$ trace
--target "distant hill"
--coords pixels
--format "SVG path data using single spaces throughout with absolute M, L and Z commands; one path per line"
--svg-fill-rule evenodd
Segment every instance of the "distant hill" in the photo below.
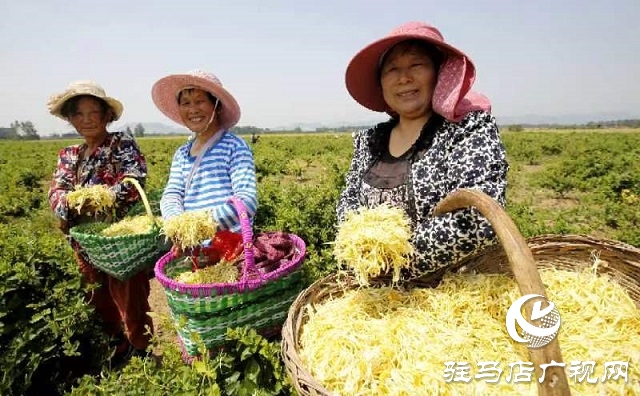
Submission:
M 295 123 L 275 128 L 271 130 L 292 131 L 298 128 L 304 132 L 314 132 L 320 130 L 325 130 L 344 129 L 345 127 L 352 126 L 357 128 L 373 126 L 380 122 L 387 120 L 388 116 L 386 114 L 382 114 L 378 117 L 367 120 L 355 121 L 344 121 L 305 123 Z
M 584 127 L 590 128 L 597 127 L 630 127 L 635 128 L 640 125 L 640 114 L 635 115 L 626 113 L 596 113 L 592 114 L 570 114 L 553 116 L 534 114 L 515 116 L 503 116 L 496 114 L 496 120 L 500 126 L 520 126 L 526 128 L 536 127 L 543 128 Z M 234 132 L 242 134 L 249 134 L 253 132 L 261 133 L 297 131 L 301 132 L 350 131 L 367 128 L 387 119 L 386 114 L 381 114 L 376 118 L 352 122 L 334 122 L 294 123 L 274 128 L 266 128 L 251 126 L 234 126 Z M 146 135 L 189 135 L 192 133 L 187 128 L 156 122 L 142 122 Z M 132 122 L 121 124 L 115 123 L 108 128 L 112 131 L 119 131 L 128 128 L 135 129 L 137 122 Z M 66 133 L 53 136 L 43 134 L 42 138 L 71 137 L 77 137 L 77 133 L 73 130 Z
M 186 128 L 177 126 L 173 126 L 165 124 L 158 122 L 149 122 L 147 123 L 143 122 L 141 123 L 145 130 L 145 135 L 189 135 L 191 132 Z M 128 127 L 133 131 L 138 123 L 128 123 L 119 125 L 115 124 L 108 129 L 112 130 L 124 130 Z
M 496 115 L 497 122 L 501 125 L 529 125 L 534 126 L 538 125 L 542 126 L 559 125 L 582 125 L 584 124 L 624 120 L 640 119 L 640 114 L 618 113 L 594 113 L 592 114 L 570 114 L 551 116 L 546 115 L 532 114 L 517 116 L 504 116 Z
M 533 114 L 518 116 L 503 116 L 495 114 L 498 125 L 521 125 L 531 127 L 575 126 L 596 124 L 609 125 L 615 125 L 616 122 L 623 120 L 640 120 L 640 114 L 618 113 L 595 113 L 591 114 L 571 114 L 552 116 Z M 299 127 L 302 132 L 330 130 L 358 129 L 372 126 L 389 118 L 385 114 L 381 114 L 378 118 L 356 122 L 298 123 L 286 125 L 272 130 L 288 131 L 292 131 Z

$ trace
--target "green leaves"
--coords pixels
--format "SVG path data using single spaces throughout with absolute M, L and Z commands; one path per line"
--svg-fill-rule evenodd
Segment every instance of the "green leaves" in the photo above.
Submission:
M 162 364 L 156 364 L 151 357 L 146 359 L 135 358 L 120 372 L 106 372 L 99 381 L 87 376 L 82 378 L 78 386 L 72 391 L 70 395 L 108 395 L 117 394 L 126 388 L 127 395 L 217 395 L 234 396 L 257 395 L 282 396 L 293 394 L 291 388 L 287 381 L 283 365 L 279 357 L 280 348 L 278 342 L 270 342 L 249 328 L 228 329 L 225 351 L 211 357 L 206 355 L 188 365 L 183 362 L 179 348 L 174 344 L 163 344 Z
M 69 250 L 60 245 L 66 241 L 38 229 L 37 224 L 0 226 L 0 365 L 4 371 L 0 385 L 0 395 L 23 394 L 41 387 L 61 390 L 71 385 L 75 365 L 80 364 L 85 369 L 98 368 L 106 355 L 106 340 L 99 330 L 92 309 L 84 301 L 85 292 L 81 286 L 79 271 L 71 259 Z M 90 342 L 93 347 L 81 356 L 82 345 Z
M 228 395 L 250 395 L 257 391 L 267 395 L 288 395 L 291 391 L 290 387 L 283 380 L 286 376 L 284 366 L 279 356 L 280 348 L 278 343 L 270 342 L 258 334 L 254 329 L 243 327 L 244 328 L 231 329 L 227 330 L 227 344 L 224 352 L 215 358 L 216 365 L 219 369 L 219 376 L 224 378 L 224 392 Z
M 152 359 L 135 358 L 122 371 L 98 373 L 109 352 L 93 311 L 84 300 L 86 289 L 82 286 L 77 266 L 68 243 L 56 229 L 57 223 L 47 205 L 48 182 L 54 169 L 58 148 L 80 141 L 13 142 L 0 144 L 0 368 L 0 394 L 45 394 L 56 388 L 65 392 L 74 383 L 73 395 L 288 395 L 293 392 L 281 358 L 279 342 L 267 340 L 248 328 L 229 329 L 227 349 L 216 356 L 185 364 L 176 343 L 165 341 L 160 345 L 163 352 L 161 366 Z M 548 233 L 580 232 L 596 234 L 640 246 L 640 210 L 624 195 L 640 197 L 640 134 L 608 132 L 527 132 L 503 134 L 510 165 L 507 211 L 526 237 Z M 332 135 L 274 136 L 263 134 L 258 145 L 253 145 L 258 179 L 259 208 L 254 223 L 254 232 L 283 231 L 295 233 L 307 243 L 307 255 L 303 268 L 306 285 L 337 268 L 328 243 L 335 238 L 335 208 L 351 158 L 352 144 L 349 134 Z M 173 152 L 185 141 L 185 137 L 160 139 L 146 138 L 139 141 L 149 165 L 149 176 L 145 188 L 154 214 L 159 215 L 159 201 L 166 181 Z M 131 215 L 145 213 L 141 202 L 132 208 Z M 86 376 L 74 381 L 89 369 L 97 376 Z

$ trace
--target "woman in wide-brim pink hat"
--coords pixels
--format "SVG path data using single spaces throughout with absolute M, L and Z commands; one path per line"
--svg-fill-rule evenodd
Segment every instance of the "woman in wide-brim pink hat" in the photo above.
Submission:
M 177 149 L 173 157 L 169 177 L 160 202 L 161 213 L 165 220 L 180 214 L 185 211 L 202 210 L 210 210 L 220 230 L 240 231 L 240 220 L 234 208 L 227 200 L 233 195 L 243 201 L 251 221 L 257 209 L 256 175 L 253 155 L 247 143 L 229 130 L 240 120 L 241 111 L 237 101 L 216 76 L 208 72 L 197 70 L 191 72 L 170 75 L 157 80 L 152 89 L 152 99 L 160 111 L 173 121 L 190 129 L 194 134 L 193 138 Z M 174 254 L 181 254 L 178 248 L 173 248 Z
M 471 90 L 476 74 L 475 65 L 465 53 L 445 41 L 438 29 L 425 23 L 410 22 L 395 28 L 386 36 L 367 45 L 352 58 L 346 70 L 346 87 L 351 96 L 363 106 L 373 111 L 389 113 L 390 120 L 354 134 L 354 153 L 346 178 L 346 185 L 340 196 L 337 208 L 338 222 L 344 221 L 346 213 L 364 207 L 371 208 L 385 203 L 402 208 L 411 221 L 413 232 L 412 242 L 414 246 L 413 269 L 404 273 L 405 278 L 419 277 L 451 265 L 495 241 L 495 233 L 487 220 L 474 209 L 461 210 L 438 217 L 433 216 L 434 205 L 458 188 L 470 188 L 480 190 L 504 205 L 508 165 L 503 146 L 488 98 Z

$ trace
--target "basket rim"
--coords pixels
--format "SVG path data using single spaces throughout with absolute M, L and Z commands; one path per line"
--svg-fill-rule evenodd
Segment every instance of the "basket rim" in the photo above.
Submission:
M 79 224 L 70 228 L 69 233 L 74 237 L 99 239 L 103 241 L 116 242 L 152 236 L 160 233 L 161 227 L 158 222 L 151 209 L 146 193 L 138 181 L 138 180 L 131 176 L 127 176 L 122 179 L 123 183 L 132 183 L 139 194 L 145 208 L 146 215 L 130 216 L 126 216 L 117 222 L 124 220 L 127 217 L 132 217 L 145 216 L 150 218 L 152 224 L 150 229 L 148 232 L 113 236 L 105 236 L 98 233 L 83 232 L 85 228 L 98 224 L 102 225 L 103 224 L 108 227 L 110 223 L 103 221 L 96 221 Z
M 78 237 L 86 239 L 92 239 L 112 242 L 116 242 L 149 237 L 151 236 L 156 237 L 160 234 L 161 227 L 154 221 L 150 230 L 144 233 L 110 236 L 105 236 L 98 233 L 84 232 L 84 228 L 88 228 L 97 224 L 104 224 L 108 226 L 108 223 L 102 222 L 83 223 L 72 227 L 69 231 L 72 237 L 76 238 Z
M 175 290 L 195 296 L 210 295 L 215 291 L 217 295 L 232 292 L 243 292 L 255 290 L 270 281 L 281 278 L 298 269 L 306 257 L 306 244 L 303 239 L 292 233 L 286 233 L 292 240 L 295 252 L 294 257 L 279 266 L 275 270 L 264 273 L 256 267 L 253 249 L 254 233 L 247 209 L 242 200 L 236 196 L 231 196 L 227 200 L 235 209 L 240 223 L 243 252 L 243 257 L 239 279 L 235 282 L 227 283 L 189 284 L 178 282 L 166 275 L 164 270 L 166 266 L 176 258 L 171 251 L 162 256 L 156 263 L 154 270 L 155 276 L 164 288 Z M 256 280 L 249 277 L 250 272 L 257 275 Z
M 241 278 L 234 282 L 226 283 L 188 284 L 176 281 L 168 276 L 165 272 L 166 266 L 174 260 L 180 257 L 175 257 L 171 251 L 162 256 L 156 263 L 154 270 L 156 278 L 164 288 L 190 294 L 194 296 L 200 296 L 209 294 L 213 294 L 213 292 L 226 293 L 230 290 L 234 292 L 243 292 L 253 290 L 269 282 L 282 278 L 301 267 L 306 255 L 306 245 L 303 239 L 292 233 L 287 233 L 293 241 L 295 250 L 294 257 L 282 264 L 277 269 L 264 274 L 259 270 L 255 270 L 262 275 L 256 279 Z M 247 261 L 246 255 L 244 261 Z
M 640 248 L 630 244 L 614 239 L 603 237 L 597 237 L 592 235 L 575 233 L 569 234 L 557 234 L 548 233 L 524 238 L 528 246 L 539 247 L 537 246 L 553 243 L 557 243 L 559 247 L 566 246 L 600 245 L 602 249 L 613 250 L 617 250 L 626 254 L 637 255 L 640 260 Z M 455 264 L 437 273 L 442 273 L 448 271 L 454 271 L 464 267 L 467 263 L 497 250 L 501 250 L 502 246 L 498 243 L 486 247 L 475 253 L 466 257 Z

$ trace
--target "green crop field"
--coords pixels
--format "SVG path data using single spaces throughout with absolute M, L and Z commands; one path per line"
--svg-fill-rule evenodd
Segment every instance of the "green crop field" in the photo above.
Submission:
M 207 360 L 191 366 L 184 364 L 170 333 L 158 340 L 164 362 L 160 367 L 148 360 L 135 359 L 120 372 L 100 370 L 107 357 L 106 341 L 98 334 L 96 314 L 84 303 L 79 274 L 70 249 L 56 227 L 56 222 L 48 207 L 47 189 L 59 149 L 80 140 L 0 142 L 0 365 L 3 369 L 0 394 L 104 394 L 163 395 L 183 394 L 286 395 L 291 393 L 279 354 L 279 341 L 263 339 L 244 328 L 229 331 L 229 349 L 211 361 Z M 503 132 L 510 165 L 507 210 L 525 237 L 550 233 L 559 234 L 577 233 L 618 240 L 640 247 L 640 130 L 558 131 Z M 254 231 L 279 230 L 297 234 L 305 240 L 308 250 L 305 266 L 305 280 L 309 282 L 335 269 L 329 244 L 334 238 L 334 209 L 349 163 L 352 147 L 350 134 L 264 135 L 252 148 L 255 154 L 259 186 L 259 208 Z M 174 150 L 184 141 L 185 137 L 169 138 L 140 138 L 139 142 L 148 162 L 149 174 L 146 190 L 155 208 L 165 182 Z

